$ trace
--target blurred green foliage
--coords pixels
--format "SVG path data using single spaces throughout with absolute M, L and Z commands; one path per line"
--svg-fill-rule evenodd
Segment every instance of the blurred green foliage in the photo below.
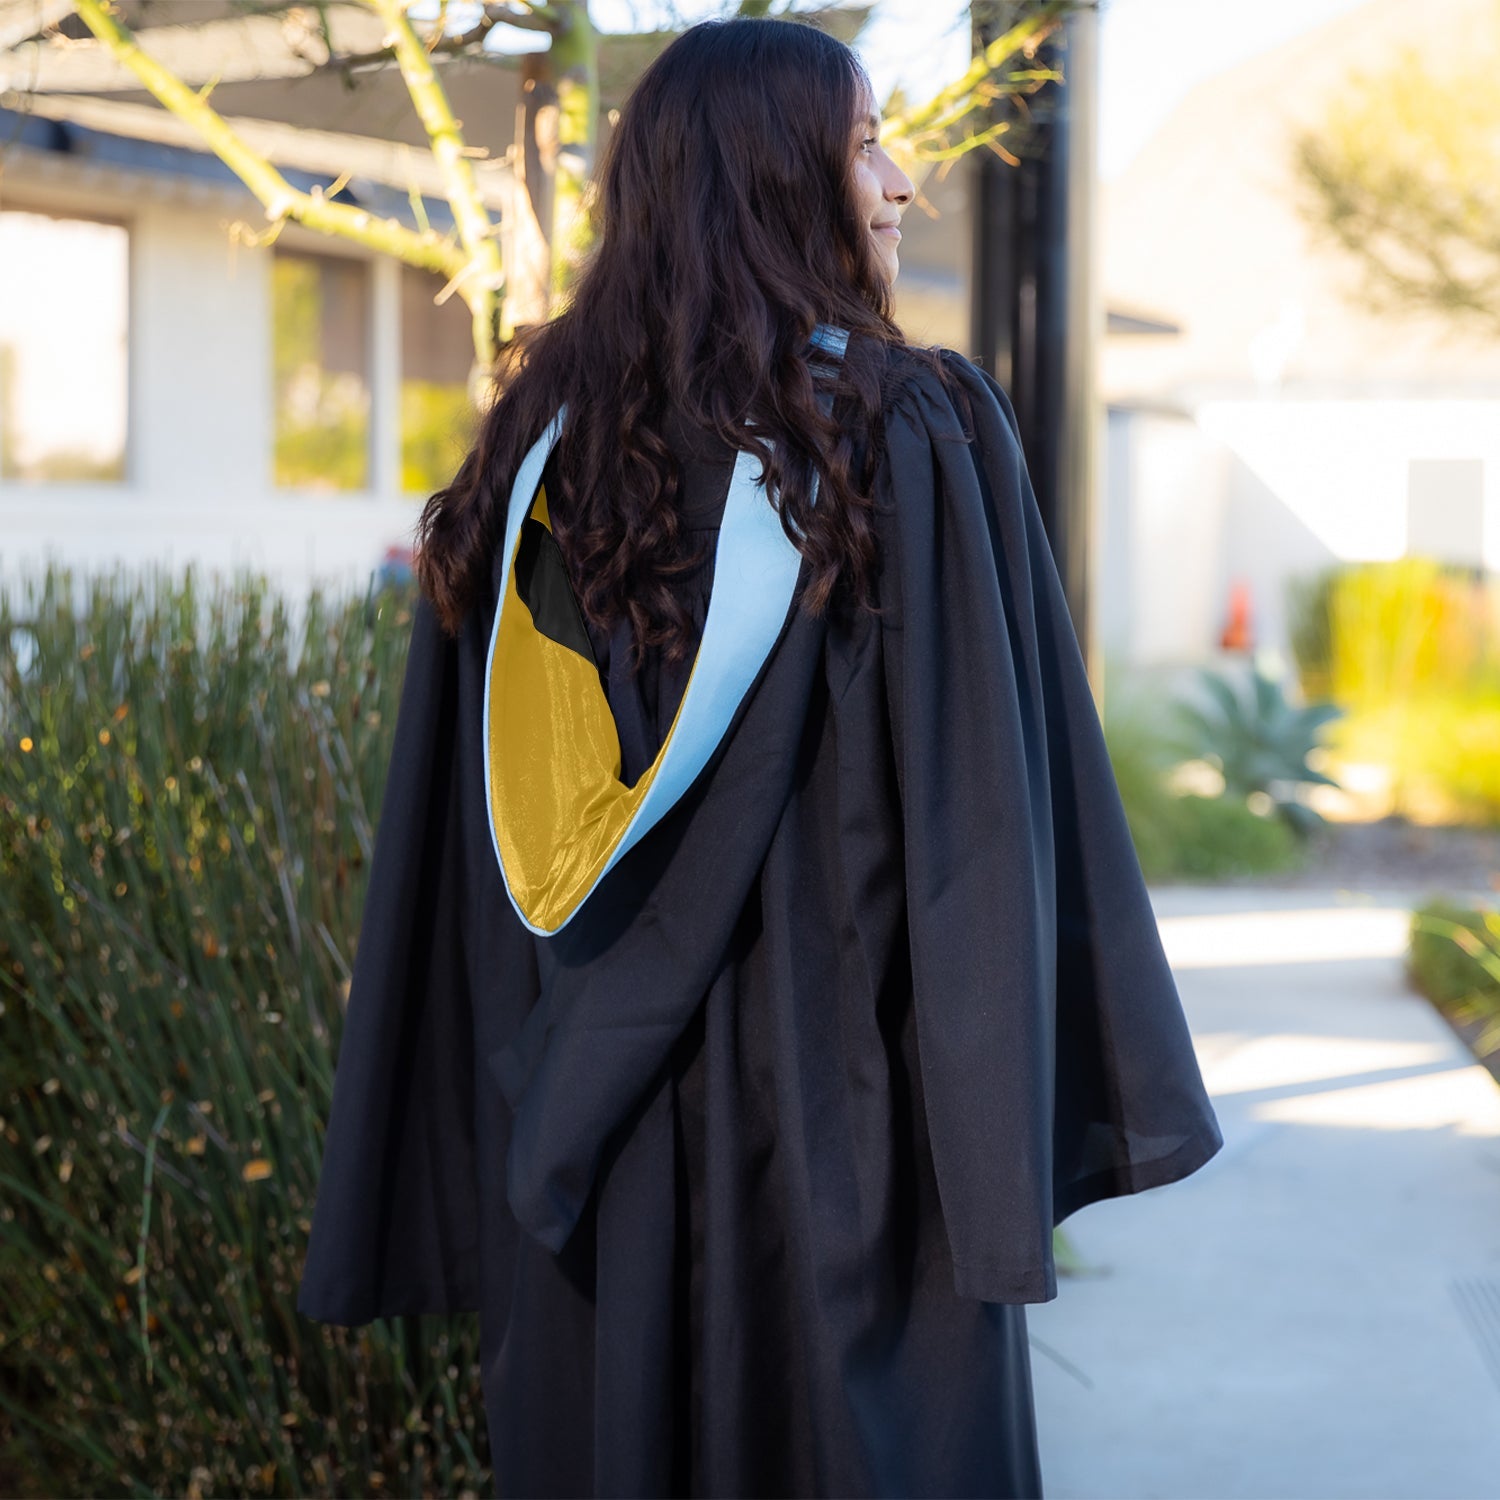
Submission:
M 276 486 L 326 491 L 358 491 L 369 485 L 370 391 L 366 372 L 362 315 L 352 323 L 347 316 L 342 326 L 333 323 L 334 303 L 362 300 L 367 272 L 360 262 L 343 263 L 332 257 L 278 252 L 272 257 L 272 352 L 275 423 L 273 475 Z M 357 368 L 332 368 L 338 357 Z
M 368 443 L 369 425 L 367 412 L 357 405 L 351 407 L 338 392 L 337 385 L 319 372 L 320 392 L 318 403 L 321 415 L 315 421 L 299 422 L 286 418 L 278 423 L 274 448 L 274 483 L 279 487 L 324 491 L 359 491 L 368 485 Z
M 1204 795 L 1174 792 L 1168 781 L 1174 769 L 1191 751 L 1191 732 L 1178 716 L 1179 704 L 1164 705 L 1143 694 L 1124 696 L 1115 692 L 1106 695 L 1103 723 L 1112 766 L 1141 869 L 1148 880 L 1202 880 L 1234 875 L 1268 873 L 1295 868 L 1303 861 L 1303 847 L 1293 828 L 1284 820 L 1253 811 L 1243 794 Z
M 1500 911 L 1472 909 L 1439 897 L 1418 907 L 1412 914 L 1406 971 L 1414 986 L 1461 1025 L 1478 1028 L 1471 1047 L 1482 1058 L 1500 1051 Z
M 1244 802 L 1258 793 L 1267 797 L 1297 836 L 1306 836 L 1324 821 L 1315 809 L 1297 797 L 1301 785 L 1338 786 L 1337 781 L 1307 764 L 1309 755 L 1319 747 L 1319 729 L 1343 712 L 1329 701 L 1297 705 L 1287 701 L 1280 682 L 1269 676 L 1256 664 L 1252 669 L 1248 691 L 1242 693 L 1227 676 L 1202 669 L 1198 678 L 1209 699 L 1206 706 L 1184 701 L 1177 704 L 1177 717 L 1184 728 L 1188 752 L 1211 762 L 1223 776 L 1225 796 Z
M 1415 28 L 1399 47 L 1364 57 L 1331 92 L 1322 92 L 1317 114 L 1297 127 L 1292 154 L 1292 200 L 1318 239 L 1340 248 L 1359 275 L 1360 298 L 1372 313 L 1436 314 L 1467 331 L 1493 336 L 1500 324 L 1500 206 L 1493 187 L 1500 171 L 1500 96 L 1493 83 L 1500 66 L 1500 7 L 1481 3 L 1465 14 L 1461 47 L 1441 43 L 1430 49 Z
M 1339 566 L 1288 578 L 1285 588 L 1285 601 L 1289 644 L 1303 694 L 1311 701 L 1321 701 L 1329 696 L 1333 651 L 1330 597 L 1334 581 L 1342 570 Z
M 0 1361 L 0 1413 L 10 1429 L 0 1466 L 9 1493 L 127 1495 L 480 1493 L 488 1478 L 475 1327 L 466 1319 L 398 1319 L 352 1331 L 307 1322 L 294 1312 L 339 1031 L 404 665 L 413 596 L 390 589 L 340 603 L 314 593 L 300 622 L 259 578 L 204 589 L 195 577 L 92 580 L 77 604 L 70 576 L 50 572 L 0 608 L 0 1098 L 0 1275 L 5 1303 Z
M 1419 556 L 1394 561 L 1340 565 L 1296 581 L 1288 590 L 1289 634 L 1303 691 L 1307 696 L 1327 695 L 1348 712 L 1330 731 L 1329 745 L 1344 759 L 1379 763 L 1391 769 L 1395 810 L 1450 821 L 1495 822 L 1500 814 L 1500 622 L 1500 580 Z
M 402 485 L 404 492 L 429 494 L 448 485 L 476 437 L 478 426 L 465 382 L 447 383 L 407 379 L 401 384 Z

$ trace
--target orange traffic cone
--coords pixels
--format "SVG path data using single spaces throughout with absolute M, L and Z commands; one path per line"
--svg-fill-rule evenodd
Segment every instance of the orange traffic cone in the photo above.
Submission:
M 1219 641 L 1222 650 L 1248 652 L 1253 649 L 1254 641 L 1251 619 L 1251 592 L 1248 580 L 1236 577 L 1231 584 L 1228 613 L 1228 619 Z

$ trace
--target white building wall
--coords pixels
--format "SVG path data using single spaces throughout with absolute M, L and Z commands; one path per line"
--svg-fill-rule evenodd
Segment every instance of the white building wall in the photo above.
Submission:
M 1450 563 L 1500 570 L 1500 400 L 1479 398 L 1300 399 L 1276 398 L 1201 401 L 1190 417 L 1122 407 L 1111 412 L 1106 481 L 1104 551 L 1100 572 L 1101 612 L 1107 649 L 1141 666 L 1180 664 L 1216 657 L 1235 579 L 1250 584 L 1254 643 L 1290 658 L 1286 596 L 1288 581 L 1338 563 L 1396 559 L 1408 553 L 1408 534 L 1443 541 L 1418 550 Z M 1469 493 L 1477 486 L 1479 519 L 1474 525 Z M 1434 459 L 1451 466 L 1433 478 Z M 1452 514 L 1428 514 L 1441 504 Z
M 52 558 L 86 573 L 160 562 L 176 570 L 188 563 L 227 574 L 243 566 L 268 571 L 293 595 L 314 582 L 361 590 L 389 545 L 409 542 L 419 502 L 399 494 L 399 281 L 394 264 L 374 267 L 372 318 L 372 492 L 312 494 L 281 490 L 272 484 L 273 432 L 271 352 L 270 249 L 231 245 L 227 227 L 234 216 L 255 225 L 259 206 L 213 200 L 164 201 L 91 183 L 89 191 L 22 184 L 8 194 L 7 206 L 110 215 L 128 223 L 130 235 L 129 411 L 125 483 L 0 483 L 0 586 L 10 587 Z M 353 249 L 288 225 L 279 241 L 336 255 Z
M 1111 468 L 1112 483 L 1123 485 L 1128 497 L 1128 526 L 1115 545 L 1125 554 L 1125 603 L 1114 605 L 1114 614 L 1128 619 L 1128 659 L 1140 665 L 1171 665 L 1200 661 L 1216 650 L 1227 601 L 1223 536 L 1225 521 L 1225 453 L 1190 418 L 1140 410 L 1128 418 L 1130 434 L 1125 459 Z M 1113 496 L 1105 503 L 1114 510 Z

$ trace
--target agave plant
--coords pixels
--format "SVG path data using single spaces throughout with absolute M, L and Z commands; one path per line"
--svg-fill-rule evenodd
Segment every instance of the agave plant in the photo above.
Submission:
M 1299 706 L 1288 703 L 1279 680 L 1269 675 L 1257 663 L 1253 665 L 1249 695 L 1241 693 L 1227 677 L 1204 668 L 1198 674 L 1211 701 L 1208 708 L 1179 701 L 1177 711 L 1191 750 L 1218 766 L 1224 778 L 1226 796 L 1247 797 L 1256 792 L 1265 793 L 1298 835 L 1305 835 L 1324 820 L 1296 794 L 1299 784 L 1338 786 L 1339 782 L 1307 765 L 1307 756 L 1318 745 L 1318 729 L 1344 712 L 1329 700 Z

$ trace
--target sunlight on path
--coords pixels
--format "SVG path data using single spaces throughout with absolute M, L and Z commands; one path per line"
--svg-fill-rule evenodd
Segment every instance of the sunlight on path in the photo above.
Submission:
M 1060 1279 L 1057 1299 L 1027 1309 L 1047 1500 L 1242 1500 L 1412 1500 L 1500 1495 L 1500 1323 L 1490 1329 L 1486 1309 L 1500 1306 L 1500 1087 L 1404 975 L 1410 908 L 1389 892 L 1216 890 L 1153 888 L 1152 898 L 1226 1144 L 1206 1166 L 1183 1182 L 1083 1209 L 1063 1225 L 1085 1271 Z
M 1164 945 L 1173 970 L 1398 956 L 1406 949 L 1410 923 L 1409 910 L 1395 907 L 1328 907 L 1291 910 L 1256 910 L 1222 914 L 1167 917 L 1159 922 Z

